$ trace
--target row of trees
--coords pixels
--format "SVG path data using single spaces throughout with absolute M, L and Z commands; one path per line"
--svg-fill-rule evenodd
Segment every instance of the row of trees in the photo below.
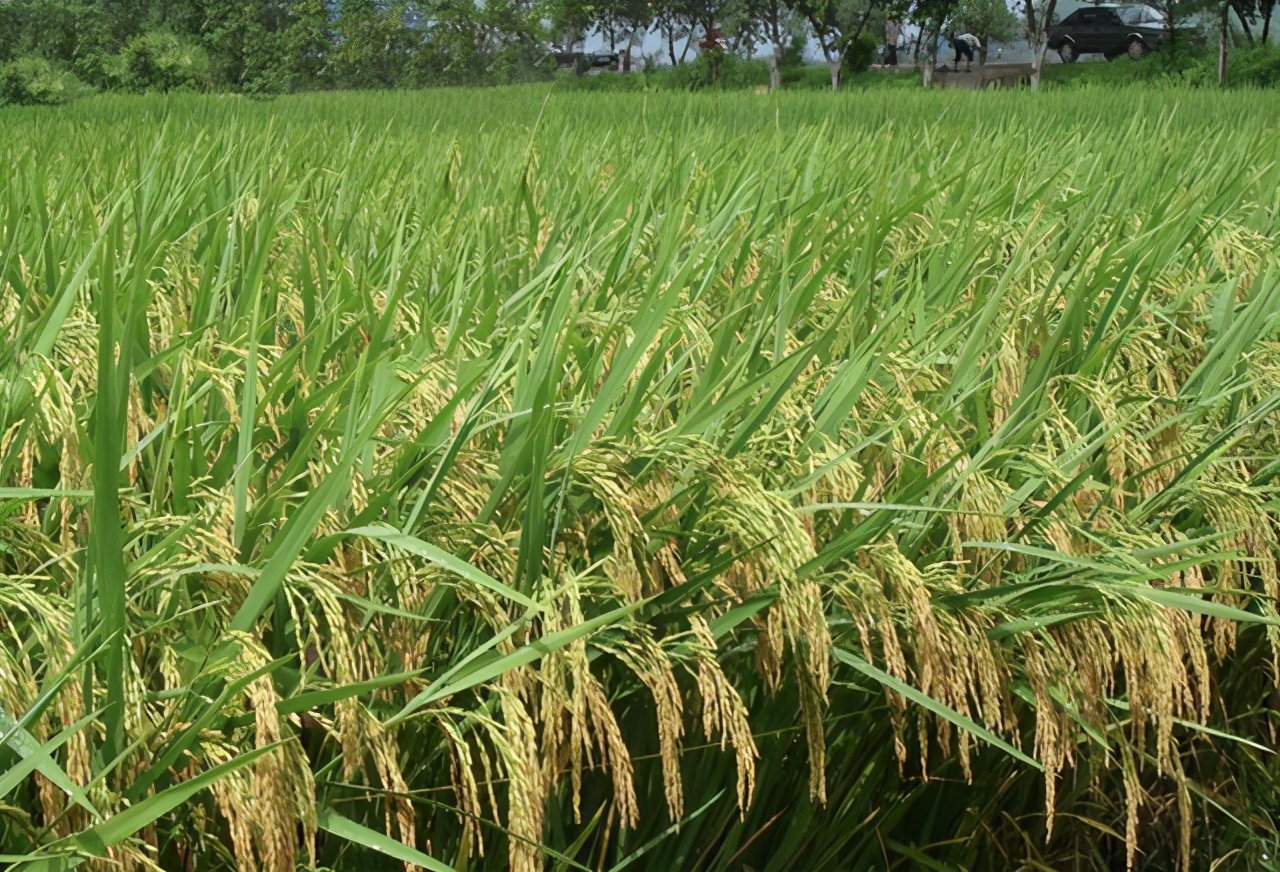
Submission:
M 0 64 L 32 54 L 60 64 L 97 87 L 168 87 L 202 81 L 213 87 L 252 92 L 334 87 L 354 88 L 501 83 L 548 76 L 555 67 L 551 49 L 570 51 L 592 36 L 620 54 L 620 70 L 626 72 L 647 35 L 661 35 L 665 62 L 675 64 L 728 52 L 767 59 L 776 89 L 785 56 L 798 57 L 806 45 L 815 44 L 831 68 L 833 88 L 839 84 L 841 70 L 864 65 L 882 37 L 886 19 L 920 23 L 924 50 L 929 53 L 945 18 L 983 37 L 1014 37 L 1016 21 L 1003 0 L 439 0 L 0 0 Z
M 760 56 L 769 62 L 771 87 L 778 87 L 783 59 L 810 43 L 815 44 L 831 70 L 832 88 L 838 88 L 842 71 L 857 71 L 882 39 L 886 20 L 918 24 L 914 50 L 930 60 L 944 21 L 988 39 L 1007 40 L 1019 35 L 1017 19 L 1004 0 L 558 0 L 552 9 L 551 27 L 557 44 L 566 51 L 592 33 L 601 35 L 613 51 L 618 51 L 620 71 L 627 71 L 635 50 L 649 34 L 660 34 L 668 63 L 683 63 L 693 53 L 730 52 L 745 56 Z
M 327 88 L 416 87 L 437 84 L 485 84 L 517 81 L 544 74 L 548 59 L 543 9 L 531 0 L 432 0 L 427 3 L 374 0 L 33 0 L 0 0 L 0 63 L 34 55 L 65 66 L 84 80 L 99 87 L 165 87 L 197 79 L 210 87 L 250 92 Z
M 661 37 L 663 59 L 674 66 L 701 57 L 715 71 L 718 58 L 729 52 L 768 61 L 772 88 L 778 88 L 785 58 L 798 59 L 806 46 L 814 45 L 830 67 L 832 88 L 839 87 L 842 72 L 856 71 L 868 64 L 889 19 L 913 26 L 914 44 L 906 48 L 921 61 L 927 80 L 935 64 L 934 49 L 945 26 L 974 33 L 987 42 L 1025 37 L 1036 52 L 1034 84 L 1044 55 L 1045 29 L 1054 17 L 1056 0 L 1015 0 L 1016 16 L 1005 0 L 0 0 L 0 65 L 22 57 L 41 57 L 68 69 L 95 86 L 110 88 L 168 88 L 189 85 L 255 92 L 324 88 L 416 87 L 455 84 L 491 84 L 546 78 L 555 69 L 554 49 L 569 51 L 596 37 L 618 53 L 620 71 L 628 71 L 639 48 L 651 34 Z M 1195 9 L 1220 11 L 1224 35 L 1232 9 L 1251 42 L 1258 23 L 1265 41 L 1274 0 L 1151 0 L 1167 11 L 1171 22 Z

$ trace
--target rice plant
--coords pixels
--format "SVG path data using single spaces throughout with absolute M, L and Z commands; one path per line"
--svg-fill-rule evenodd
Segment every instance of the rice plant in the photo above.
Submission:
M 5 331 L 0 436 L 0 860 L 17 869 L 697 869 L 1271 869 L 1277 841 L 1277 409 L 1280 404 L 1280 190 L 1271 109 L 1254 95 L 1151 90 L 1099 94 L 577 95 L 538 90 L 297 96 L 269 104 L 214 97 L 95 98 L 61 109 L 0 112 L 0 315 Z

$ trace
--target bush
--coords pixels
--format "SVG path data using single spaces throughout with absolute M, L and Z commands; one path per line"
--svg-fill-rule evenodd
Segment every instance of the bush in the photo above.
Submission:
M 554 76 L 557 86 L 563 89 L 598 92 L 643 91 L 648 84 L 648 76 L 639 72 L 620 74 L 612 70 L 603 70 L 579 76 L 570 70 L 557 70 Z
M 69 74 L 58 70 L 43 58 L 26 55 L 0 67 L 0 103 L 31 105 L 55 105 L 65 103 L 77 96 L 81 87 L 79 82 Z
M 793 90 L 830 90 L 831 85 L 830 68 L 825 64 L 805 64 L 801 66 L 788 68 L 784 67 L 781 72 L 781 81 L 784 89 Z
M 152 31 L 136 37 L 128 42 L 121 53 L 123 59 L 125 87 L 136 91 L 156 90 L 165 91 L 186 89 L 197 90 L 207 89 L 210 84 L 210 65 L 207 57 L 199 47 L 184 42 L 170 32 Z
M 1207 44 L 1195 45 L 1178 45 L 1176 50 L 1163 50 L 1143 59 L 1136 67 L 1137 77 L 1163 82 L 1189 85 L 1195 87 L 1218 87 L 1218 57 L 1216 46 Z M 1229 53 L 1226 85 L 1236 87 L 1274 88 L 1280 86 L 1280 53 L 1275 46 L 1263 44 L 1253 48 L 1236 48 Z
M 1180 42 L 1144 58 L 1135 65 L 1135 76 L 1150 80 L 1198 85 L 1216 81 L 1217 51 L 1211 51 L 1207 45 L 1192 45 Z
M 82 80 L 95 87 L 106 90 L 122 90 L 127 88 L 129 76 L 124 57 L 119 54 L 100 52 L 92 52 L 73 60 L 72 67 L 76 75 Z
M 714 76 L 712 65 L 712 56 L 708 53 L 702 53 L 691 62 L 667 68 L 666 75 L 657 77 L 658 85 L 680 90 L 698 90 L 715 87 L 727 90 L 736 90 L 769 86 L 768 62 L 761 60 L 747 60 L 729 52 L 720 56 L 718 81 Z
M 1239 49 L 1232 52 L 1228 59 L 1228 84 L 1261 87 L 1273 87 L 1280 86 L 1280 53 L 1275 46 L 1267 44 L 1251 49 Z M 1213 72 L 1216 76 L 1216 58 Z
M 856 39 L 848 42 L 843 56 L 842 69 L 843 74 L 857 74 L 866 71 L 876 59 L 878 46 L 877 40 L 869 34 L 863 33 Z

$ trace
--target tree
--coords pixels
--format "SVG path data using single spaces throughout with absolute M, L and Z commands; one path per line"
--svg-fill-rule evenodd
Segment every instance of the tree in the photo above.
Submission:
M 331 14 L 326 0 L 295 0 L 289 4 L 287 29 L 284 40 L 288 56 L 292 62 L 294 74 L 292 85 L 296 87 L 319 87 L 329 82 L 331 56 L 334 46 L 334 35 L 331 20 Z
M 959 0 L 951 19 L 953 28 L 958 32 L 968 32 L 980 38 L 980 63 L 985 65 L 990 41 L 1006 42 L 1017 37 L 1019 27 L 1017 18 L 1009 8 L 1005 0 Z
M 1163 51 L 1175 53 L 1182 49 L 1182 25 L 1203 13 L 1212 11 L 1216 14 L 1220 0 L 1150 0 L 1150 4 L 1163 14 L 1165 22 L 1165 45 Z
M 589 31 L 593 28 L 597 15 L 596 4 L 582 0 L 556 0 L 546 6 L 546 13 L 553 43 L 565 52 L 571 51 L 575 46 L 582 42 Z
M 620 42 L 624 49 L 619 53 L 618 71 L 622 73 L 630 72 L 633 48 L 642 42 L 654 19 L 654 12 L 648 0 L 602 0 L 595 7 L 598 18 L 599 31 L 609 39 L 611 51 L 616 51 Z
M 918 0 L 911 9 L 911 18 L 919 28 L 919 37 L 925 56 L 921 60 L 923 68 L 923 79 L 925 87 L 931 86 L 937 62 L 937 47 L 944 24 L 953 13 L 957 4 L 957 0 Z
M 1032 68 L 1030 78 L 1030 88 L 1037 91 L 1040 84 L 1044 60 L 1047 49 L 1047 29 L 1054 21 L 1057 0 L 1040 0 L 1039 4 L 1034 0 L 1023 0 L 1024 28 L 1027 41 L 1033 55 Z
M 777 91 L 781 83 L 781 68 L 783 59 L 787 52 L 806 38 L 804 18 L 782 0 L 749 0 L 747 7 L 749 18 L 755 22 L 756 32 L 761 42 L 769 45 L 773 48 L 766 56 L 770 72 L 770 91 Z
M 693 43 L 693 34 L 694 26 L 691 0 L 654 0 L 652 6 L 654 17 L 654 25 L 661 36 L 666 47 L 670 61 L 673 66 L 684 62 Z M 676 43 L 684 40 L 680 55 L 676 53 Z
M 338 42 L 333 55 L 335 73 L 340 85 L 353 88 L 392 87 L 402 82 L 410 58 L 415 53 L 417 37 L 407 26 L 406 17 L 409 11 L 406 3 L 382 3 L 375 0 L 343 0 L 335 29 Z
M 794 8 L 807 22 L 822 52 L 831 74 L 832 91 L 838 90 L 841 72 L 850 48 L 862 37 L 873 14 L 890 7 L 890 0 L 796 0 Z
M 79 73 L 94 58 L 115 53 L 123 43 L 114 37 L 115 27 L 106 7 L 62 0 L 10 0 L 0 3 L 0 64 L 24 55 L 36 55 L 76 67 Z
M 721 26 L 734 0 L 686 0 L 686 9 L 691 23 L 689 41 L 693 42 L 696 37 L 699 54 L 711 54 L 712 78 L 715 81 L 719 55 L 727 48 L 722 42 Z
M 165 10 L 170 21 L 164 21 L 176 32 L 194 37 L 205 50 L 211 62 L 214 80 L 217 85 L 239 91 L 256 92 L 285 90 L 293 71 L 284 35 L 288 25 L 288 4 L 277 0 L 194 0 L 188 3 Z

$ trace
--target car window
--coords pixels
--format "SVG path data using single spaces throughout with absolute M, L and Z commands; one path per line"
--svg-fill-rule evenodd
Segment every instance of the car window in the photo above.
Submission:
M 1144 23 L 1163 25 L 1165 22 L 1165 18 L 1162 12 L 1156 9 L 1149 7 L 1143 7 L 1144 11 Z
M 1119 13 L 1121 20 L 1128 25 L 1138 25 L 1143 23 L 1146 19 L 1146 8 L 1138 6 L 1123 7 Z
M 1118 25 L 1122 23 L 1114 10 L 1097 10 L 1097 18 L 1096 23 L 1099 25 Z
M 1064 25 L 1073 25 L 1081 23 L 1085 13 L 1079 10 L 1077 10 L 1066 17 L 1061 23 Z

